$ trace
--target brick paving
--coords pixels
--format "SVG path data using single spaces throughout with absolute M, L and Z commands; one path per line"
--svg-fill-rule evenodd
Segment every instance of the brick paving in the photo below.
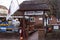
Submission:
M 54 33 L 55 32 L 52 33 L 48 33 L 46 37 L 46 40 L 60 40 L 60 33 L 56 32 Z
M 51 32 L 53 33 L 48 33 L 45 38 L 44 40 L 60 40 L 60 32 Z M 28 39 L 29 40 L 38 40 L 38 32 L 36 32 L 32 34 Z
M 29 40 L 38 40 L 38 32 L 36 32 L 32 34 L 28 39 Z
M 2 33 L 4 34 L 0 33 L 0 40 L 19 40 L 19 35 L 15 34 L 8 34 Z M 45 40 L 60 40 L 60 33 L 56 33 L 52 32 L 54 33 L 48 33 Z M 33 34 L 29 36 L 28 40 L 38 40 L 38 32 L 37 32 L 33 33 Z

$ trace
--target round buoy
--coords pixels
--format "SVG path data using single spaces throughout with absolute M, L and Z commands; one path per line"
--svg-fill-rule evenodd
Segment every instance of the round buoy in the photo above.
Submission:
M 23 37 L 20 37 L 20 40 L 23 40 Z

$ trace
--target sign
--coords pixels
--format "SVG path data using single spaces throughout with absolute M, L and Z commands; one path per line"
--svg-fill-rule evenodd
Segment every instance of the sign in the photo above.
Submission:
M 59 29 L 59 26 L 54 26 L 54 29 Z
M 22 33 L 22 30 L 20 29 L 19 33 Z
M 1 30 L 5 29 L 6 31 L 6 27 L 1 27 L 0 29 L 3 29 Z
M 26 11 L 24 15 L 43 15 L 43 11 Z
M 43 20 L 43 18 L 39 18 L 39 20 Z

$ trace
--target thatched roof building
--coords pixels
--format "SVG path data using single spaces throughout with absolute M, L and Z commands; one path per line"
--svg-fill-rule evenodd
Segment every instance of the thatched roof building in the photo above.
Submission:
M 35 1 L 24 1 L 20 6 L 20 10 L 23 11 L 29 11 L 34 10 L 32 11 L 37 10 L 44 10 L 42 11 L 46 10 L 49 10 L 50 9 L 48 4 L 44 3 L 40 3 Z
M 23 15 L 23 12 L 21 11 L 49 11 L 50 9 L 49 5 L 45 3 L 41 3 L 34 1 L 25 1 L 20 5 L 20 9 L 16 12 L 15 13 L 14 15 L 17 16 L 15 15 L 19 16 L 17 15 Z

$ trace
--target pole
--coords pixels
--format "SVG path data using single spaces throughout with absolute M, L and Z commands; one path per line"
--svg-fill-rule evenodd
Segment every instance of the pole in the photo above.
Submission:
M 22 26 L 23 30 L 23 34 L 24 40 L 27 40 L 28 36 L 28 31 L 27 33 L 25 26 L 26 28 L 25 16 L 23 12 L 23 28 Z
M 23 40 L 23 31 L 21 27 L 19 31 L 20 35 L 20 40 Z

